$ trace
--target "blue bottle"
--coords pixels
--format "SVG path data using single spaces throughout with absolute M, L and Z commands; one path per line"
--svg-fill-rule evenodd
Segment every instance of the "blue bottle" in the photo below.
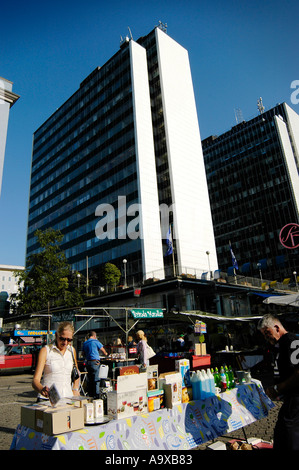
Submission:
M 192 390 L 193 400 L 199 400 L 200 398 L 199 384 L 200 380 L 196 372 L 193 372 L 192 377 L 191 375 L 191 380 Z

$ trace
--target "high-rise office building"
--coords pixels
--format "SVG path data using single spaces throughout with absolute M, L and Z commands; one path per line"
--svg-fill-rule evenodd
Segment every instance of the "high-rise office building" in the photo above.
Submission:
M 18 100 L 19 96 L 12 92 L 12 87 L 13 83 L 5 79 L 0 77 L 0 196 L 1 194 L 2 180 L 4 161 L 6 142 L 8 124 L 9 114 L 10 109 L 17 100 Z
M 299 163 L 299 115 L 285 103 L 263 112 L 248 122 L 243 121 L 224 134 L 207 138 L 202 143 L 209 190 L 218 259 L 220 269 L 232 271 L 232 259 L 229 244 L 230 242 L 239 267 L 238 274 L 257 276 L 261 275 L 262 279 L 278 280 L 289 279 L 294 281 L 293 274 L 299 271 L 298 259 L 299 251 L 299 179 L 298 175 Z M 285 226 L 287 231 L 281 232 Z
M 101 265 L 111 262 L 126 270 L 126 276 L 136 282 L 149 278 L 163 278 L 174 273 L 200 274 L 218 268 L 209 199 L 189 59 L 187 50 L 170 38 L 160 25 L 147 35 L 137 40 L 127 38 L 121 43 L 119 51 L 102 66 L 95 69 L 81 84 L 79 89 L 34 133 L 27 242 L 27 256 L 37 250 L 34 234 L 36 230 L 50 228 L 59 229 L 65 234 L 61 247 L 73 269 L 83 272 L 87 269 L 95 274 Z M 173 250 L 167 256 L 169 227 Z

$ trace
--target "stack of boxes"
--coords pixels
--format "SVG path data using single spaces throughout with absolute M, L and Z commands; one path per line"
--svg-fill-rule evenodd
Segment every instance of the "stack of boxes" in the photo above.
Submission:
M 165 407 L 172 408 L 176 405 L 190 401 L 192 397 L 192 389 L 190 379 L 190 364 L 188 359 L 178 359 L 175 364 L 175 371 L 159 374 L 157 365 L 148 366 L 145 372 L 141 372 L 138 366 L 121 367 L 120 374 L 116 379 L 114 390 L 107 392 L 107 414 L 109 419 L 120 419 L 155 411 Z M 55 407 L 51 406 L 49 402 L 45 404 L 38 404 L 22 407 L 21 416 L 21 424 L 49 435 L 59 434 L 80 429 L 89 424 L 101 423 L 108 417 L 104 415 L 104 404 L 102 399 L 94 400 L 88 397 L 73 397 L 63 404 L 63 400 L 59 401 Z

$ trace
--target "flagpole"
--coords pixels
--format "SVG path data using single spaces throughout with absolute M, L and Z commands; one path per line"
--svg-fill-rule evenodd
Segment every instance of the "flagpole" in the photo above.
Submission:
M 170 234 L 172 242 L 172 256 L 173 268 L 174 278 L 176 275 L 175 261 L 174 254 L 174 243 L 172 233 L 172 229 L 170 224 Z

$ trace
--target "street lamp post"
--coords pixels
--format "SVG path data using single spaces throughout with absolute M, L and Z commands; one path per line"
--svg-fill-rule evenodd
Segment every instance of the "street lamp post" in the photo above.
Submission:
M 262 267 L 261 263 L 257 263 L 257 266 L 259 270 L 261 282 L 263 281 L 262 276 L 261 265 Z
M 211 281 L 212 276 L 211 276 L 210 261 L 209 257 L 210 253 L 211 252 L 207 251 L 206 252 L 208 259 L 209 274 L 209 277 Z
M 298 291 L 297 275 L 297 274 L 296 270 L 295 272 L 294 270 L 293 274 L 295 278 L 296 291 Z
M 126 289 L 127 285 L 126 272 L 126 269 L 127 259 L 123 259 L 124 269 L 124 277 L 125 283 L 124 281 L 125 287 Z

